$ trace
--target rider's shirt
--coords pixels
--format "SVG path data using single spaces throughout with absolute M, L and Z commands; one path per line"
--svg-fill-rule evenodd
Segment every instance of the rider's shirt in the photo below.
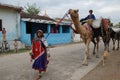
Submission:
M 85 19 L 85 20 L 90 19 L 96 20 L 95 16 L 93 15 L 95 14 L 92 14 L 88 15 Z

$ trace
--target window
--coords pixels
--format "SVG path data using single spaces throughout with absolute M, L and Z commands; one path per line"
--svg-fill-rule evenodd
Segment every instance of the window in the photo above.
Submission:
M 0 18 L 0 31 L 2 31 L 2 20 Z
M 69 33 L 70 31 L 69 27 L 70 28 L 68 25 L 63 25 L 62 28 L 62 33 Z
M 50 27 L 51 25 L 50 32 L 53 33 L 60 33 L 60 27 L 58 26 L 57 28 L 55 24 L 51 24 Z
M 39 23 L 27 22 L 26 25 L 26 33 L 28 34 L 32 33 L 36 33 L 38 31 L 36 30 L 40 30 L 39 29 L 43 31 L 43 33 L 48 33 L 48 24 Z
M 37 23 L 36 26 L 38 31 L 39 29 L 43 31 L 43 33 L 48 33 L 48 24 L 41 23 Z

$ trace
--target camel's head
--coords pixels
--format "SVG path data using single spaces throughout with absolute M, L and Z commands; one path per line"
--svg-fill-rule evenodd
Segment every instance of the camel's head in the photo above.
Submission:
M 79 17 L 78 12 L 78 10 L 69 9 L 68 13 L 69 13 L 71 17 Z
M 105 31 L 108 30 L 108 29 L 111 24 L 111 23 L 110 19 L 104 18 L 102 18 L 102 22 L 103 28 Z

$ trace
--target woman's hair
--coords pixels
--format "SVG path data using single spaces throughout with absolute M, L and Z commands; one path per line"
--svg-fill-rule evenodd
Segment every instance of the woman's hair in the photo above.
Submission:
M 38 33 L 41 33 L 41 36 L 39 37 L 44 37 L 43 31 L 42 30 L 38 30 L 36 34 L 38 38 Z

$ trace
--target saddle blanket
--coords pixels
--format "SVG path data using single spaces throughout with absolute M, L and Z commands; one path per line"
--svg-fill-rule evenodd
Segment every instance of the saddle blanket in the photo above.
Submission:
M 111 29 L 115 32 L 120 32 L 120 28 L 111 27 L 113 28 Z
M 101 21 L 101 17 L 100 19 L 97 19 L 93 21 L 92 26 L 94 28 L 100 28 Z

